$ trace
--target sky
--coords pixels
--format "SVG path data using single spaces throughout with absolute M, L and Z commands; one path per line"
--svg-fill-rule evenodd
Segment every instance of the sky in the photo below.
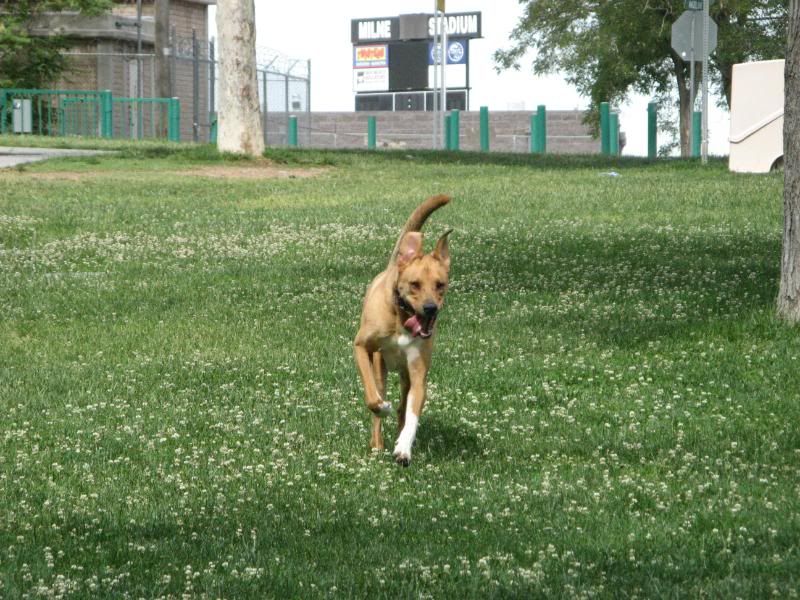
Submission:
M 350 19 L 395 16 L 401 14 L 425 12 L 432 13 L 435 0 L 327 0 L 283 2 L 255 0 L 257 45 L 274 49 L 292 58 L 311 61 L 311 111 L 352 111 L 354 107 L 354 94 L 352 90 L 352 46 L 350 36 Z M 476 110 L 481 106 L 488 106 L 490 112 L 514 109 L 533 110 L 541 103 L 549 110 L 586 109 L 589 102 L 559 75 L 539 77 L 531 73 L 532 54 L 522 58 L 520 71 L 507 70 L 497 74 L 492 56 L 496 50 L 510 47 L 509 35 L 523 12 L 518 0 L 447 0 L 447 12 L 482 12 L 483 39 L 470 40 L 470 79 L 472 86 L 470 108 Z M 646 107 L 650 97 L 632 94 L 628 102 L 620 106 L 620 124 L 627 137 L 627 144 L 623 151 L 624 155 L 647 155 Z M 728 154 L 729 120 L 727 111 L 716 107 L 717 98 L 712 95 L 709 101 L 709 153 L 714 154 Z M 214 35 L 215 10 L 212 6 L 210 35 Z

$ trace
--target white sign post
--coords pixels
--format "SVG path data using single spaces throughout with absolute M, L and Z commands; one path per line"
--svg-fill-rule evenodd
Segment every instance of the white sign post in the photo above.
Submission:
M 708 158 L 708 65 L 709 53 L 711 52 L 710 41 L 710 17 L 709 13 L 710 7 L 710 0 L 704 0 L 703 11 L 703 60 L 702 71 L 703 97 L 702 120 L 702 131 L 701 158 L 702 164 L 707 164 Z
M 433 105 L 433 136 L 432 145 L 433 149 L 439 148 L 440 140 L 439 128 L 441 117 L 438 93 L 439 81 L 439 62 L 440 34 L 439 0 L 434 0 L 434 21 L 433 44 L 433 91 L 432 95 Z
M 703 0 L 703 10 L 696 10 L 692 8 L 686 11 L 673 23 L 671 31 L 671 46 L 680 55 L 682 59 L 690 61 L 690 98 L 691 110 L 694 111 L 695 91 L 695 63 L 698 49 L 701 53 L 703 95 L 702 106 L 702 140 L 701 149 L 703 163 L 707 162 L 707 143 L 708 139 L 707 122 L 708 102 L 707 98 L 708 88 L 708 55 L 715 50 L 717 43 L 717 24 L 710 19 L 708 10 L 709 0 Z M 693 137 L 692 126 L 692 120 L 690 116 L 690 141 Z
M 446 15 L 444 11 L 444 0 L 440 0 L 440 7 L 442 8 L 441 19 L 441 44 L 439 53 L 440 57 L 441 81 L 441 118 L 442 140 L 442 147 L 447 148 L 449 141 L 445 139 L 446 131 L 445 124 L 445 116 L 447 112 L 447 95 L 446 72 L 447 58 L 448 36 L 448 31 Z

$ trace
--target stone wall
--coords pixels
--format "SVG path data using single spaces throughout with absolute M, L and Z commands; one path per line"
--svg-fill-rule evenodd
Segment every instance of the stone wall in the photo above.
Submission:
M 315 112 L 297 114 L 299 146 L 329 148 L 367 148 L 367 116 L 376 116 L 377 144 L 379 148 L 401 148 L 428 149 L 432 147 L 432 114 L 420 112 Z M 600 141 L 591 137 L 590 129 L 582 121 L 585 114 L 581 111 L 547 111 L 547 151 L 554 153 L 588 154 L 600 152 Z M 498 111 L 490 113 L 490 150 L 506 152 L 530 152 L 530 111 Z M 479 111 L 460 112 L 460 149 L 465 150 L 479 150 Z M 267 122 L 267 145 L 278 146 L 286 144 L 287 113 L 270 113 Z

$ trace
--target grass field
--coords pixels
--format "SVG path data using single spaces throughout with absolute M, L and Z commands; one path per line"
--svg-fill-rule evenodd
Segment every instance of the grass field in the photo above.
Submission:
M 796 597 L 800 586 L 800 342 L 797 331 L 774 320 L 782 215 L 780 176 L 733 176 L 720 161 L 703 168 L 694 163 L 496 156 L 272 151 L 273 165 L 221 158 L 209 149 L 119 145 L 119 155 L 49 162 L 0 173 L 0 588 L 0 597 L 428 598 L 545 597 L 733 598 Z M 386 454 L 367 451 L 369 420 L 350 353 L 365 285 L 383 267 L 401 225 L 420 199 L 440 191 L 456 197 L 425 226 L 431 239 L 451 226 L 452 286 L 439 324 L 428 398 L 410 469 L 399 468 L 391 458 L 396 420 L 388 420 Z

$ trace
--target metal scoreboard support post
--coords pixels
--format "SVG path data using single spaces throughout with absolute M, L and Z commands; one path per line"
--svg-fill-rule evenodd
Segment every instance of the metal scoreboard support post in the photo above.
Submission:
M 441 42 L 439 66 L 441 74 L 440 104 L 442 117 L 442 130 L 444 130 L 444 116 L 448 109 L 447 104 L 447 95 L 446 72 L 448 49 L 448 30 L 445 11 L 445 0 L 437 0 L 438 6 L 440 10 L 440 38 Z M 443 138 L 442 143 L 442 147 L 446 147 L 447 143 Z
M 432 148 L 437 150 L 438 144 L 439 112 L 437 93 L 438 83 L 438 54 L 436 50 L 438 47 L 438 0 L 434 0 L 434 27 L 433 40 L 434 56 L 433 60 L 434 64 L 434 75 L 432 99 L 433 124 L 432 131 Z
M 448 143 L 445 124 L 447 106 L 446 101 L 447 91 L 445 74 L 447 59 L 447 28 L 445 15 L 446 5 L 445 0 L 434 0 L 433 69 L 434 82 L 432 95 L 434 119 L 433 126 L 433 148 L 448 148 Z
M 445 0 L 434 0 L 434 22 L 433 45 L 433 76 L 434 78 L 432 100 L 433 100 L 433 149 L 441 148 L 444 138 L 444 119 L 439 88 L 441 71 L 440 68 L 443 53 L 442 34 L 443 13 L 445 9 Z

